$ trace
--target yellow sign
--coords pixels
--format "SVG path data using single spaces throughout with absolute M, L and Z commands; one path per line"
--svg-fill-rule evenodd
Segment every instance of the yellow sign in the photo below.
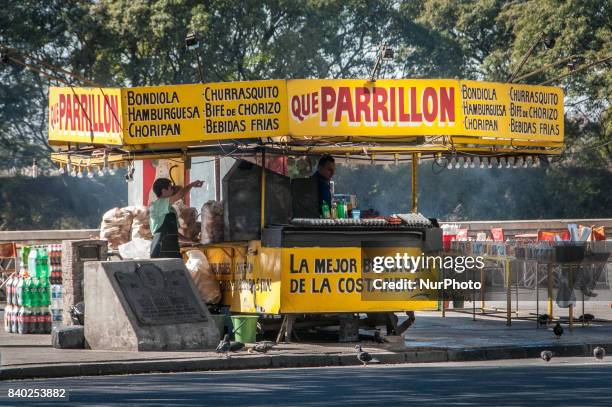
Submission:
M 400 80 L 280 80 L 179 85 L 114 89 L 90 88 L 51 88 L 49 107 L 49 141 L 125 145 L 199 142 L 229 139 L 293 136 L 298 137 L 361 136 L 389 138 L 407 136 L 464 136 L 562 142 L 564 131 L 563 91 L 558 88 L 537 86 L 443 79 Z
M 462 135 L 473 136 L 556 141 L 563 141 L 564 127 L 564 97 L 561 89 L 549 87 L 469 81 L 459 81 L 461 108 Z
M 374 82 L 363 80 L 288 80 L 289 133 L 294 136 L 368 136 L 391 137 L 404 136 L 453 135 L 557 141 L 563 141 L 563 93 L 561 89 L 549 87 L 440 79 L 436 80 L 378 80 Z
M 173 143 L 190 141 L 194 142 L 232 138 L 246 138 L 275 137 L 287 134 L 286 89 L 284 80 L 264 81 L 238 82 L 130 88 L 121 89 L 124 108 L 123 115 L 125 123 L 124 137 L 127 144 Z
M 69 88 L 51 87 L 49 93 L 49 104 L 48 133 L 50 142 L 62 142 L 122 145 L 122 119 L 121 114 L 122 110 L 120 89 L 100 88 Z
M 399 252 L 412 256 L 421 255 L 420 248 L 369 248 L 348 247 L 344 248 L 292 248 L 282 249 L 281 313 L 330 312 L 374 312 L 437 309 L 437 294 L 420 290 L 418 285 L 410 286 L 408 282 L 423 279 L 435 280 L 435 274 L 429 270 L 420 270 L 414 273 L 403 270 L 393 270 L 383 273 L 373 273 L 371 266 L 372 259 L 376 256 L 392 256 Z
M 387 136 L 460 134 L 460 124 L 457 120 L 459 112 L 457 81 L 451 80 L 381 80 L 374 82 L 363 80 L 289 80 L 288 85 L 288 92 L 290 111 L 289 133 L 295 136 L 333 136 L 337 135 L 356 136 Z

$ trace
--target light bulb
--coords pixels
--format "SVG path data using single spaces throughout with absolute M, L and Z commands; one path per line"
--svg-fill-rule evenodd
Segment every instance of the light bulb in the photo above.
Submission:
M 80 167 L 79 170 L 76 175 L 79 178 L 83 178 L 83 173 Z
M 91 179 L 92 178 L 94 177 L 94 173 L 92 169 L 88 168 L 88 172 L 87 177 Z
M 61 176 L 62 175 L 65 173 L 64 167 L 60 165 L 59 170 L 58 168 L 58 172 Z
M 470 158 L 466 158 L 463 165 L 463 168 L 468 168 L 470 165 L 471 158 L 470 160 Z
M 104 170 L 103 169 L 103 168 L 98 167 L 98 171 L 97 174 L 99 177 L 103 177 L 105 174 Z
M 537 167 L 536 168 L 540 167 L 540 159 L 539 157 L 535 157 L 535 159 L 533 163 L 533 167 Z
M 513 166 L 513 160 L 514 162 L 513 158 L 509 157 L 508 159 L 507 157 L 506 164 L 506 168 L 511 168 L 512 164 Z
M 457 169 L 461 167 L 463 163 L 463 161 L 464 161 L 462 157 L 461 157 L 456 161 L 455 168 Z
M 504 160 L 505 162 L 504 158 L 500 158 L 496 161 L 498 161 L 498 168 L 502 168 L 504 164 Z
M 77 175 L 76 169 L 74 168 L 70 171 L 70 175 L 73 177 L 76 177 Z

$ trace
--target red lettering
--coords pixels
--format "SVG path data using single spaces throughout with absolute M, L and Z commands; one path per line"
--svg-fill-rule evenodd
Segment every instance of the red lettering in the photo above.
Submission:
M 390 91 L 389 101 L 390 103 L 389 109 L 390 113 L 390 121 L 395 123 L 396 119 L 396 107 L 395 92 L 396 88 L 391 86 Z
M 59 97 L 59 124 L 60 130 L 63 129 L 62 123 L 62 119 L 64 119 L 66 112 L 66 97 L 64 94 L 60 94 Z
M 359 87 L 355 89 L 356 107 L 355 106 L 356 115 L 356 121 L 359 122 L 363 121 L 367 122 L 371 122 L 370 108 L 369 106 L 370 96 L 370 92 L 368 88 L 363 87 Z M 361 114 L 363 112 L 363 120 Z
M 111 127 L 111 116 L 109 98 L 106 94 L 104 97 L 104 131 L 109 134 Z
M 101 114 L 101 106 L 100 95 L 97 95 L 97 105 L 96 103 L 97 111 L 97 119 L 95 122 L 96 127 L 95 128 L 96 131 L 99 132 L 103 131 L 102 117 Z
M 422 114 L 417 112 L 417 101 L 416 88 L 412 87 L 411 89 L 410 87 L 410 101 L 411 113 L 412 121 L 417 122 L 421 122 L 422 120 Z
M 336 91 L 331 87 L 325 86 L 321 88 L 321 99 L 322 97 L 321 106 L 321 122 L 327 122 L 328 111 L 334 107 L 336 103 Z
M 66 108 L 65 123 L 64 128 L 65 130 L 72 130 L 73 128 L 72 107 L 71 95 L 67 93 L 66 98 Z M 69 125 L 70 125 L 70 129 L 69 129 Z
M 72 129 L 75 131 L 80 130 L 82 130 L 81 126 L 82 126 L 81 122 L 79 104 L 79 96 L 75 94 L 72 99 L 73 99 L 73 125 Z
M 404 94 L 405 88 L 399 88 L 399 93 L 398 91 L 399 97 L 398 109 L 399 111 L 399 121 L 402 122 L 410 122 L 410 116 L 406 111 L 405 107 L 405 103 L 406 99 Z
M 355 122 L 355 117 L 353 109 L 351 97 L 350 88 L 346 87 L 340 87 L 338 94 L 338 101 L 335 116 L 335 122 L 341 122 L 342 115 L 345 111 L 348 115 L 349 122 Z
M 455 113 L 454 104 L 455 106 L 454 97 L 454 87 L 445 88 L 443 86 L 440 90 L 440 122 L 447 122 L 455 123 Z
M 422 108 L 425 121 L 430 123 L 436 120 L 438 112 L 438 102 L 437 93 L 435 89 L 431 87 L 428 87 L 424 89 L 422 101 L 423 101 L 423 108 Z M 429 100 L 431 100 L 431 109 L 430 104 Z
M 88 95 L 87 98 L 89 101 L 88 105 L 87 103 L 87 107 L 89 118 L 89 130 L 93 132 L 96 130 L 96 124 L 94 116 L 95 111 L 94 108 L 94 96 L 92 95 Z
M 117 95 L 113 95 L 115 96 L 111 96 L 110 100 L 111 106 L 110 104 L 111 111 L 113 115 L 112 120 L 112 128 L 113 132 L 117 132 L 120 131 L 120 127 L 118 111 L 118 99 Z
M 90 129 L 90 121 L 87 107 L 88 107 L 87 95 L 84 94 L 80 96 L 81 102 L 82 116 L 82 120 L 83 122 L 80 128 L 80 130 L 84 130 L 89 131 Z
M 302 107 L 301 112 L 302 116 L 307 117 L 309 116 L 311 112 L 310 107 L 310 95 L 306 94 L 308 95 L 302 95 L 301 98 L 301 105 Z
M 387 109 L 385 105 L 387 101 L 387 93 L 385 88 L 379 87 L 375 87 L 374 90 L 373 109 L 372 107 L 373 113 L 373 121 L 378 123 L 379 117 L 379 113 L 380 111 L 383 121 L 388 122 L 388 114 Z

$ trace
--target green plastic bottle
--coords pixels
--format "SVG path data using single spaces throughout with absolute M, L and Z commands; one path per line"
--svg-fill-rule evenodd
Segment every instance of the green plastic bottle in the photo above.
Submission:
M 346 218 L 345 213 L 345 207 L 346 207 L 343 200 L 342 200 L 338 202 L 337 209 L 337 215 L 338 219 L 342 219 Z
M 48 279 L 42 279 L 41 282 L 41 293 L 42 291 L 41 300 L 41 305 L 42 307 L 46 307 L 50 306 L 51 302 L 50 289 L 50 285 Z
M 33 302 L 34 292 L 34 282 L 32 277 L 26 277 L 24 278 L 23 289 L 23 296 L 22 303 L 23 307 L 31 307 Z
M 322 206 L 322 218 L 327 219 L 331 218 L 331 216 L 330 209 L 326 201 L 323 201 Z
M 38 250 L 36 247 L 32 247 L 29 252 L 27 263 L 28 267 L 28 272 L 30 276 L 30 277 L 34 277 L 38 276 L 38 264 L 39 260 L 38 255 Z
M 49 260 L 48 253 L 46 247 L 42 246 L 40 250 L 40 263 L 39 267 L 40 269 L 40 274 L 39 278 L 43 279 L 45 280 L 49 278 Z

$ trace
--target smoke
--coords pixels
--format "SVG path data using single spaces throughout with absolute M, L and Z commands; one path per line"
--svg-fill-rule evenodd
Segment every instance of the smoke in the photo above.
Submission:
M 418 211 L 429 217 L 452 221 L 467 220 L 492 220 L 562 218 L 611 217 L 612 191 L 611 177 L 603 171 L 574 168 L 549 167 L 533 168 L 473 168 L 447 169 L 426 161 L 419 166 L 417 187 L 418 191 Z M 411 165 L 404 164 L 383 166 L 365 165 L 338 165 L 335 177 L 336 192 L 357 194 L 359 209 L 373 208 L 386 215 L 411 211 Z

